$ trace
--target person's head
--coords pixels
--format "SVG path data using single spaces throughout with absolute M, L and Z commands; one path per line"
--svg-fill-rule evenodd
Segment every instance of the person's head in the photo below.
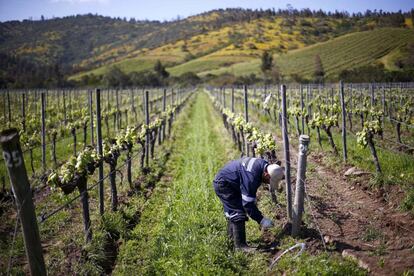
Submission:
M 263 173 L 262 178 L 262 182 L 268 184 L 275 189 L 277 188 L 280 181 L 285 178 L 284 173 L 284 168 L 280 166 L 277 164 L 271 164 L 267 165 Z

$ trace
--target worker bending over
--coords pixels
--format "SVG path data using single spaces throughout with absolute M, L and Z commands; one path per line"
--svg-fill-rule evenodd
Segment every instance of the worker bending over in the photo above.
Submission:
M 253 250 L 247 245 L 246 240 L 245 223 L 248 219 L 248 216 L 260 224 L 261 229 L 267 229 L 273 226 L 272 220 L 264 217 L 256 205 L 256 193 L 259 187 L 263 182 L 271 185 L 275 189 L 280 181 L 284 178 L 283 168 L 276 164 L 270 164 L 264 159 L 247 157 L 228 162 L 217 174 L 213 182 L 215 192 L 222 202 L 227 220 L 227 232 L 230 238 L 234 240 L 235 249 L 248 252 Z

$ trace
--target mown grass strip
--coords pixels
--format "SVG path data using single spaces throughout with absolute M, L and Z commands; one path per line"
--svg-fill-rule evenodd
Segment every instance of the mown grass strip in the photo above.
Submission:
M 189 111 L 188 118 L 181 122 L 181 127 L 168 169 L 169 175 L 159 184 L 141 217 L 141 223 L 133 230 L 132 239 L 125 242 L 120 251 L 115 274 L 180 274 L 239 274 L 243 272 L 258 272 L 263 273 L 266 267 L 264 255 L 260 254 L 249 258 L 241 253 L 233 253 L 226 238 L 225 229 L 225 220 L 222 213 L 222 207 L 213 190 L 211 182 L 219 168 L 230 158 L 235 156 L 235 152 L 229 150 L 231 144 L 225 134 L 219 118 L 212 108 L 205 94 L 199 94 L 195 103 Z

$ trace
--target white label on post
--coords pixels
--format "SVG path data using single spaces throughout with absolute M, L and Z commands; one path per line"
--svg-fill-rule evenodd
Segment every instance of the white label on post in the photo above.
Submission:
M 8 167 L 10 168 L 17 167 L 21 166 L 22 162 L 22 159 L 17 150 L 16 150 L 11 153 L 5 151 L 3 152 L 3 156 L 7 166 Z

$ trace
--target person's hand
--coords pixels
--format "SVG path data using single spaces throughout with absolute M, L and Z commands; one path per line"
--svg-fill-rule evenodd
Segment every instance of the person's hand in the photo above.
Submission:
M 263 217 L 263 218 L 260 223 L 260 226 L 262 230 L 265 230 L 273 227 L 274 226 L 272 221 L 270 219 Z

